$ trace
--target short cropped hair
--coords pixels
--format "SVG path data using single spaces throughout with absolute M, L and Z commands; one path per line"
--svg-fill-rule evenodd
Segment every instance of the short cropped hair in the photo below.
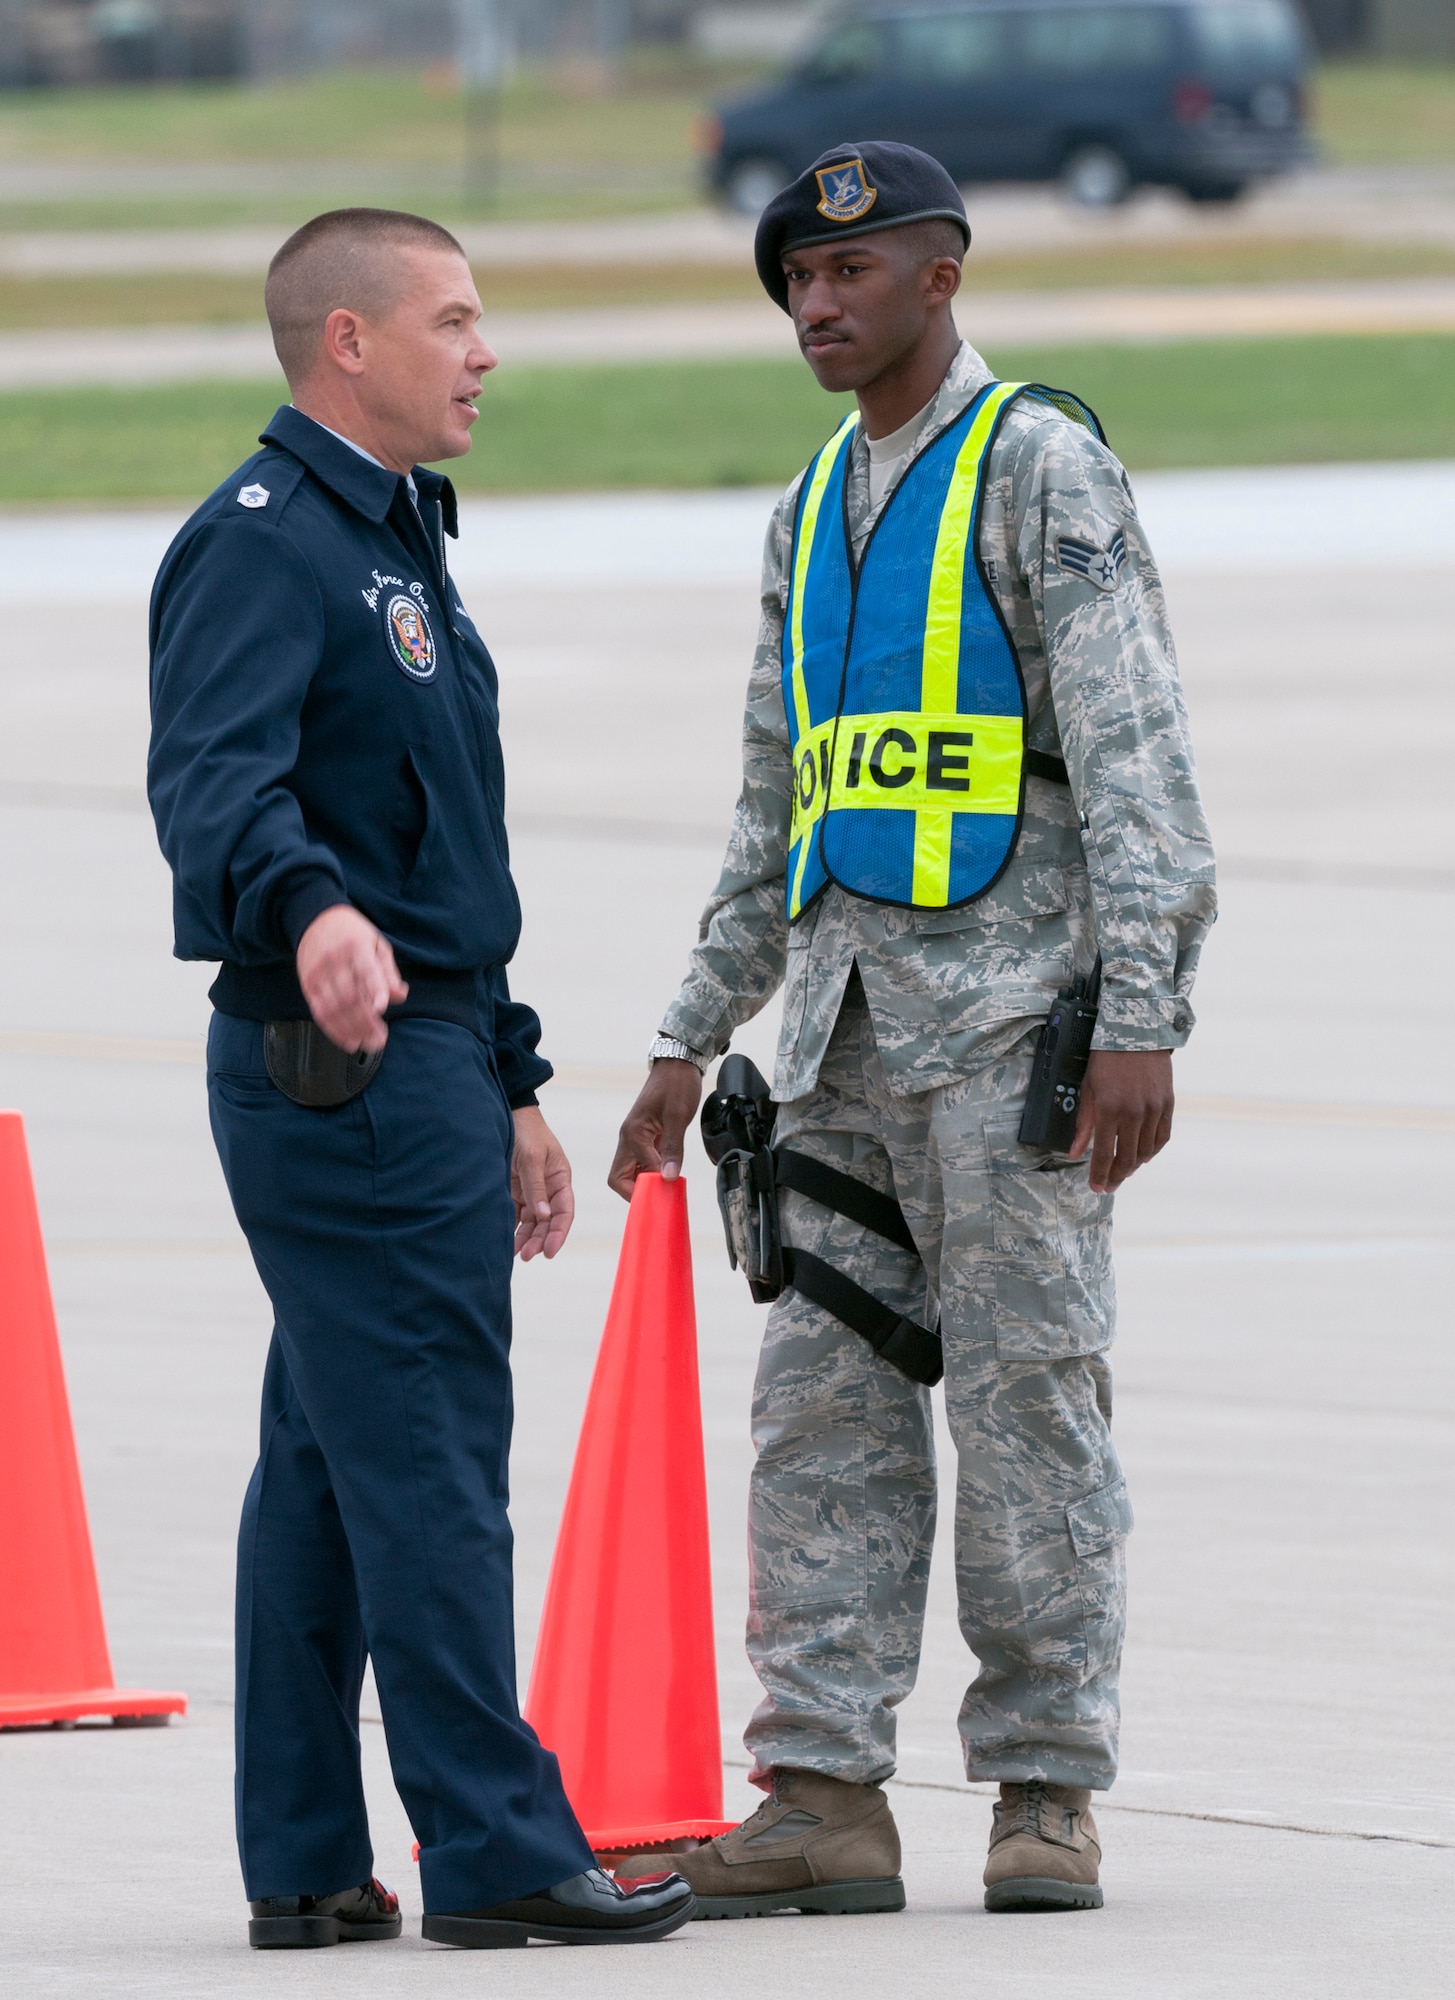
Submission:
M 361 207 L 325 212 L 302 226 L 280 247 L 270 263 L 265 288 L 265 304 L 275 350 L 290 387 L 304 380 L 317 362 L 325 321 L 332 311 L 345 308 L 376 319 L 392 308 L 402 287 L 397 251 L 410 248 L 445 250 L 464 256 L 462 246 L 449 231 L 425 217 L 401 211 Z
M 903 243 L 910 257 L 917 263 L 942 258 L 951 258 L 963 264 L 967 249 L 964 232 L 959 224 L 944 218 L 930 218 L 922 221 L 906 224 L 895 234 Z

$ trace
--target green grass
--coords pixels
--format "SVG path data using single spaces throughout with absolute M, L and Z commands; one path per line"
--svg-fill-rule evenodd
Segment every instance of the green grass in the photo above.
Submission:
M 192 85 L 0 92 L 0 160 L 96 169 L 95 185 L 0 204 L 0 227 L 90 227 L 274 221 L 284 225 L 348 200 L 425 205 L 445 219 L 481 213 L 572 218 L 689 204 L 700 197 L 700 168 L 693 140 L 694 123 L 713 96 L 743 79 L 743 70 L 705 68 L 684 57 L 664 62 L 643 54 L 612 76 L 579 69 L 524 69 L 503 93 L 497 130 L 500 198 L 491 206 L 466 192 L 466 107 L 448 72 L 343 71 L 258 85 Z M 128 168 L 147 171 L 128 185 Z
M 1075 389 L 1099 411 L 1115 450 L 1134 468 L 1455 456 L 1455 337 L 1433 335 L 1253 341 L 1004 352 L 988 357 L 1006 378 L 1040 380 Z M 654 487 L 690 488 L 785 483 L 831 429 L 843 400 L 825 397 L 799 363 L 741 362 L 515 371 L 488 385 L 471 455 L 446 467 L 463 491 L 500 493 Z M 0 502 L 195 500 L 242 460 L 282 394 L 281 384 L 217 383 L 125 390 L 0 395 Z
M 1448 162 L 1455 160 L 1455 64 L 1434 61 L 1418 64 L 1352 62 L 1327 65 L 1320 74 L 1316 90 L 1316 129 L 1329 157 L 1335 161 L 1362 164 Z

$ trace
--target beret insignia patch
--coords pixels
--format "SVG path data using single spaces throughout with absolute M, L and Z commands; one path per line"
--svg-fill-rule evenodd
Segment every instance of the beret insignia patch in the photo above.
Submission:
M 386 603 L 384 621 L 385 636 L 395 662 L 408 677 L 417 682 L 427 682 L 434 677 L 437 664 L 435 640 L 422 602 L 414 595 L 394 594 Z
M 878 198 L 878 190 L 870 184 L 861 159 L 856 157 L 814 171 L 821 192 L 817 211 L 827 219 L 839 223 L 852 222 L 867 214 Z
M 1062 569 L 1090 581 L 1099 590 L 1110 593 L 1117 589 L 1128 552 L 1124 531 L 1118 530 L 1107 549 L 1075 537 L 1061 536 L 1057 542 L 1057 562 Z

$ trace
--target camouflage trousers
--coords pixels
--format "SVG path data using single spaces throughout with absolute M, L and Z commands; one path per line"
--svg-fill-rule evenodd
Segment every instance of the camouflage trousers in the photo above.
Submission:
M 1111 1388 L 1105 1352 L 1114 1332 L 1110 1197 L 1091 1194 L 1087 1166 L 1020 1146 L 1016 1135 L 1031 1064 L 1031 1037 L 967 1079 L 914 1096 L 889 1094 L 860 983 L 852 978 L 814 1091 L 780 1110 L 776 1139 L 898 1197 L 924 1261 L 792 1191 L 782 1196 L 785 1233 L 905 1316 L 930 1325 L 937 1296 L 942 1317 L 947 1415 L 958 1458 L 955 1553 L 960 1629 L 980 1665 L 958 1713 L 966 1772 L 972 1780 L 1029 1780 L 1107 1788 L 1115 1775 L 1129 1502 L 1109 1428 Z M 810 1769 L 863 1783 L 895 1769 L 895 1710 L 916 1681 L 936 1513 L 936 1471 L 930 1392 L 887 1363 L 843 1323 L 789 1290 L 770 1312 L 754 1395 L 748 1654 L 765 1692 L 745 1735 L 759 1782 L 775 1766 Z

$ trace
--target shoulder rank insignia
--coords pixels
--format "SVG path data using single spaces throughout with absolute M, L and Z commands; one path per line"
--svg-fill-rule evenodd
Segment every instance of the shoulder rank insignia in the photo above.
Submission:
M 270 498 L 270 490 L 257 483 L 245 486 L 239 490 L 236 496 L 238 504 L 250 509 L 260 509 L 266 507 Z
M 826 218 L 837 223 L 852 222 L 867 214 L 877 200 L 878 190 L 868 183 L 862 160 L 855 157 L 821 169 L 814 169 L 821 197 L 817 205 L 818 211 Z
M 1056 548 L 1058 565 L 1065 571 L 1083 577 L 1099 589 L 1109 593 L 1116 590 L 1127 558 L 1127 546 L 1124 531 L 1118 530 L 1107 548 L 1066 535 L 1058 538 Z

